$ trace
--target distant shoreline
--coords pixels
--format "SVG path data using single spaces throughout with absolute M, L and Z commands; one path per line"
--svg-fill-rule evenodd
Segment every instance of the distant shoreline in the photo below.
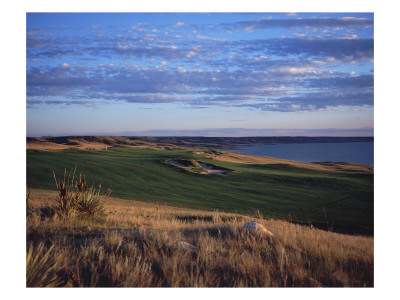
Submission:
M 123 145 L 130 146 L 139 146 L 143 145 L 161 147 L 180 147 L 230 149 L 236 146 L 259 145 L 293 144 L 308 143 L 328 143 L 373 142 L 375 137 L 331 137 L 323 136 L 319 137 L 297 136 L 279 136 L 233 137 L 213 137 L 191 136 L 163 136 L 157 137 L 135 136 L 104 136 L 99 135 L 95 136 L 70 136 L 48 137 L 26 137 L 27 144 L 32 144 L 36 143 L 40 144 L 49 143 L 61 145 L 75 145 L 86 142 L 91 143 L 99 143 L 108 146 L 119 146 Z
M 237 146 L 232 149 L 237 152 L 249 155 L 263 156 L 298 161 L 311 163 L 332 161 L 337 162 L 341 162 L 358 163 L 373 166 L 374 164 L 374 141 L 362 141 L 358 142 L 316 143 L 277 144 L 271 145 L 253 145 Z

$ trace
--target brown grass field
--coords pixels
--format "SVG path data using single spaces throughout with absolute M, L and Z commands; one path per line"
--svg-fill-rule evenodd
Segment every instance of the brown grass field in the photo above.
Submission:
M 59 198 L 58 191 L 33 190 L 29 194 L 30 212 L 26 219 L 27 249 L 27 287 L 57 286 L 64 287 L 374 287 L 374 241 L 373 237 L 340 234 L 272 219 L 253 218 L 237 214 L 201 211 L 119 199 L 109 197 L 105 198 L 105 215 L 101 218 L 85 218 L 77 216 L 61 218 L 51 214 L 49 208 Z M 248 221 L 257 221 L 274 235 L 250 232 L 242 228 Z M 180 242 L 186 242 L 196 247 L 196 252 L 180 247 Z

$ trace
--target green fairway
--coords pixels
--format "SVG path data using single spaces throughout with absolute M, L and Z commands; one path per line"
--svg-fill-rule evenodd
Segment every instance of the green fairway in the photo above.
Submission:
M 70 170 L 77 166 L 77 171 L 86 174 L 89 183 L 102 184 L 103 188 L 112 187 L 112 196 L 127 199 L 165 203 L 169 205 L 210 210 L 217 210 L 253 214 L 258 210 L 265 216 L 301 222 L 312 222 L 352 228 L 371 232 L 373 228 L 373 174 L 350 174 L 316 171 L 296 168 L 288 165 L 260 165 L 238 164 L 202 159 L 190 151 L 180 150 L 157 150 L 119 147 L 106 151 L 90 151 L 70 150 L 58 152 L 27 150 L 27 181 L 29 185 L 35 175 L 34 188 L 55 189 L 55 185 L 52 170 L 61 178 L 65 169 Z M 172 159 L 193 159 L 229 169 L 229 173 L 222 175 L 204 175 L 191 173 L 170 165 L 165 162 Z

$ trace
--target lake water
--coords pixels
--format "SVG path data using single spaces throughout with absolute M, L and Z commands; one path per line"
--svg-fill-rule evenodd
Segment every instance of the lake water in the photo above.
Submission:
M 352 142 L 350 143 L 315 143 L 293 144 L 265 145 L 244 146 L 236 147 L 232 150 L 246 154 L 271 157 L 306 162 L 320 162 L 324 161 L 345 162 L 361 163 L 373 166 L 374 164 L 374 142 Z

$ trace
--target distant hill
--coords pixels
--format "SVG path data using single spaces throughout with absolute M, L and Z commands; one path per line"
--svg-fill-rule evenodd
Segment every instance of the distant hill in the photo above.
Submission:
M 167 137 L 154 137 L 132 136 L 63 136 L 61 137 L 43 137 L 39 138 L 33 137 L 27 137 L 27 148 L 34 149 L 56 149 L 75 148 L 98 149 L 110 146 L 112 147 L 120 145 L 140 147 L 177 147 L 200 148 L 213 148 L 228 149 L 234 146 L 255 145 L 290 144 L 297 143 L 327 143 L 350 142 L 364 142 L 373 141 L 374 137 L 315 137 L 299 136 L 291 137 L 285 136 L 263 137 L 203 137 L 199 136 L 189 137 L 175 136 Z

